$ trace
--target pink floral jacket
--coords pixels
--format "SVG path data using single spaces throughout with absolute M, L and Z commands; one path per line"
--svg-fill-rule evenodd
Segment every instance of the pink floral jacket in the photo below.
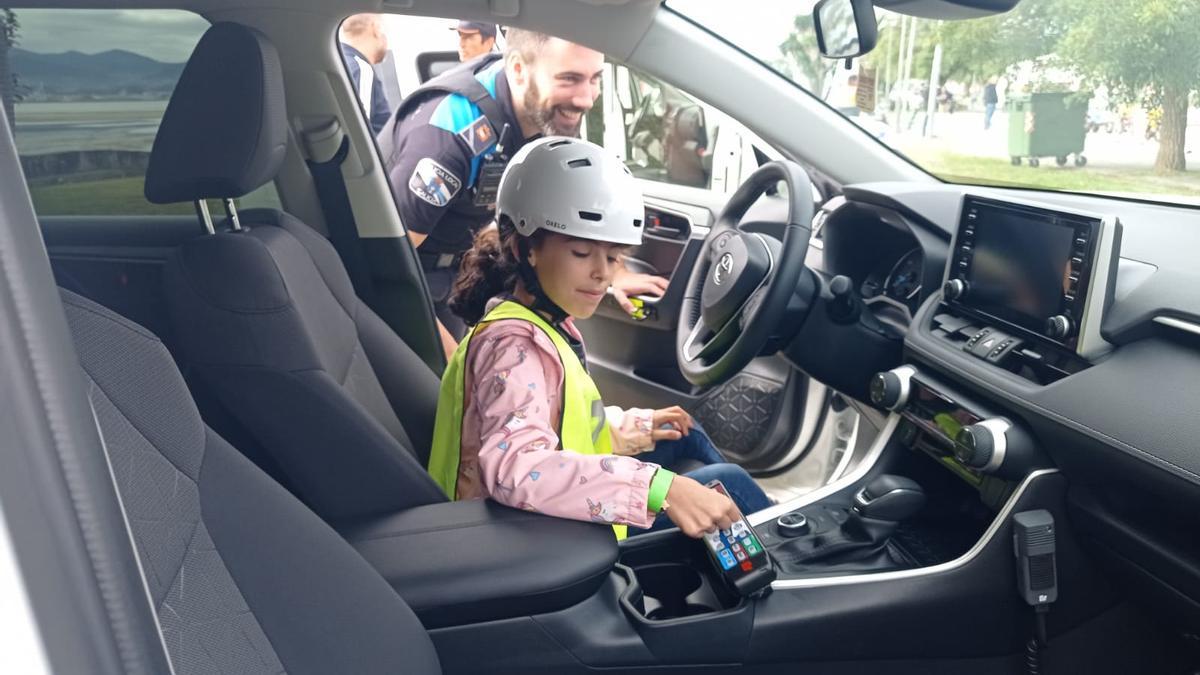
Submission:
M 457 491 L 460 500 L 489 497 L 507 505 L 565 518 L 649 527 L 655 516 L 646 509 L 649 484 L 658 467 L 629 456 L 651 449 L 652 411 L 643 409 L 622 410 L 614 406 L 605 409 L 611 427 L 614 455 L 584 455 L 559 446 L 558 428 L 564 372 L 557 350 L 549 338 L 536 326 L 521 320 L 498 320 L 480 329 L 473 338 L 466 362 L 465 401 Z M 581 337 L 569 318 L 563 327 L 573 338 Z

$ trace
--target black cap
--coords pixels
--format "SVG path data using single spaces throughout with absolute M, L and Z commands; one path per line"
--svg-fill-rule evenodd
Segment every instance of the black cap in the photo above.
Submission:
M 489 23 L 460 20 L 452 30 L 467 33 L 479 33 L 484 37 L 490 37 L 495 38 L 497 34 L 497 25 Z

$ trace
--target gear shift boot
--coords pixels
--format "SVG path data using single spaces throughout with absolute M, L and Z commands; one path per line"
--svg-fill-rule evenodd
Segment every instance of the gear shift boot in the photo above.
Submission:
M 829 507 L 813 507 L 803 510 L 809 521 L 816 522 L 833 520 L 837 523 L 831 527 L 816 527 L 809 534 L 790 539 L 779 546 L 774 554 L 781 563 L 809 568 L 815 563 L 826 565 L 838 565 L 878 557 L 883 553 L 900 522 L 915 515 L 925 503 L 924 492 L 917 483 L 904 477 L 885 474 L 875 478 L 855 495 L 853 506 L 847 511 L 841 510 L 837 518 L 830 518 Z

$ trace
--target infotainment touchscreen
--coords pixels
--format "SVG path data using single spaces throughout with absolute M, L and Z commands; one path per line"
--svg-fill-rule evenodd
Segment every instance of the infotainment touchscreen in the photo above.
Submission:
M 1071 209 L 1052 208 L 1021 200 L 999 200 L 969 195 L 964 197 L 963 209 L 947 272 L 944 299 L 953 306 L 966 309 L 1012 335 L 1039 341 L 1048 341 L 1087 356 L 1103 350 L 1105 343 L 1099 333 L 1099 324 L 1115 267 L 1113 260 L 1119 250 L 1120 225 L 1115 218 Z
M 1086 223 L 1055 216 L 1003 206 L 980 204 L 976 210 L 974 248 L 966 280 L 970 289 L 969 304 L 983 311 L 1003 318 L 1040 333 L 1049 318 L 1064 311 L 1064 299 L 1071 287 L 1071 258 L 1077 227 Z

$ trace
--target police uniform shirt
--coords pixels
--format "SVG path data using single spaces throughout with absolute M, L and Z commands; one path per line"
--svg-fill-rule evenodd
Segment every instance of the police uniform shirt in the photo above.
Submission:
M 368 113 L 373 132 L 378 134 L 389 119 L 392 111 L 385 95 L 381 81 L 375 75 L 372 66 L 362 53 L 346 43 L 340 43 L 343 56 L 352 82 L 363 107 Z
M 489 124 L 481 110 L 462 94 L 432 94 L 404 119 L 395 124 L 393 151 L 385 158 L 389 180 L 403 222 L 409 230 L 428 236 L 420 248 L 421 253 L 440 254 L 458 254 L 470 248 L 475 233 L 494 218 L 493 208 L 474 206 L 472 190 L 485 155 L 496 145 L 496 137 L 507 123 L 510 127 L 504 153 L 511 157 L 524 142 L 511 101 L 511 95 L 501 59 L 475 74 L 476 78 L 498 103 L 504 117 Z

